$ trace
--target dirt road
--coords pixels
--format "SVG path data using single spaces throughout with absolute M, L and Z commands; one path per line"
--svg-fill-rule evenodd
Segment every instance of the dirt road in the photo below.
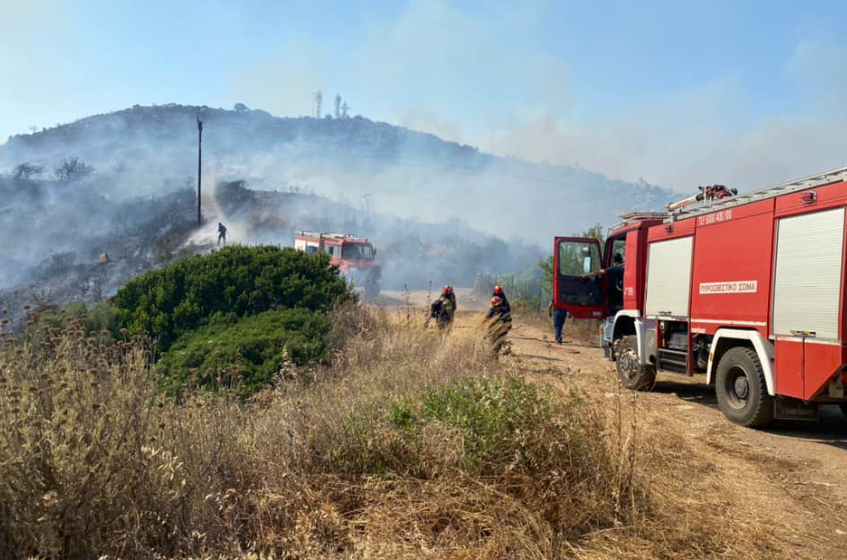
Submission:
M 713 390 L 705 386 L 702 379 L 664 374 L 660 376 L 653 393 L 626 393 L 621 397 L 631 403 L 630 414 L 638 425 L 638 437 L 645 438 L 660 460 L 656 471 L 649 474 L 656 489 L 681 492 L 680 499 L 713 501 L 715 507 L 724 508 L 723 515 L 728 524 L 741 517 L 760 528 L 775 547 L 776 556 L 810 559 L 847 559 L 847 421 L 837 408 L 826 410 L 820 423 L 778 423 L 766 430 L 751 430 L 730 423 L 719 410 Z M 551 330 L 541 323 L 530 324 L 516 320 L 512 335 L 515 360 L 541 383 L 555 389 L 577 388 L 599 401 L 619 398 L 613 363 L 603 361 L 600 349 L 571 340 L 561 346 L 553 344 Z M 681 473 L 678 465 L 661 462 L 669 458 L 685 466 Z M 684 456 L 675 458 L 674 447 Z M 666 478 L 681 476 L 681 480 L 670 481 Z
M 552 329 L 542 317 L 522 317 L 518 312 L 511 335 L 514 363 L 519 371 L 550 390 L 564 395 L 575 389 L 603 407 L 610 414 L 618 414 L 635 433 L 640 443 L 643 476 L 648 480 L 652 491 L 676 504 L 679 514 L 726 526 L 728 541 L 740 533 L 756 546 L 752 552 L 737 557 L 847 560 L 847 420 L 837 407 L 823 409 L 820 423 L 777 422 L 766 430 L 753 430 L 730 423 L 719 410 L 713 389 L 704 385 L 705 376 L 689 377 L 661 373 L 652 393 L 636 393 L 619 389 L 613 363 L 602 360 L 602 351 L 591 343 L 572 324 L 565 328 L 566 343 L 560 346 L 553 343 Z M 459 311 L 454 329 L 474 329 L 485 303 L 459 291 Z M 429 293 L 388 294 L 390 305 L 426 306 Z
M 692 527 L 700 523 L 726 524 L 727 549 L 731 551 L 733 535 L 745 535 L 749 553 L 736 557 L 841 560 L 847 557 L 847 421 L 837 408 L 825 410 L 820 423 L 777 423 L 767 430 L 752 430 L 729 423 L 718 408 L 714 392 L 703 384 L 704 379 L 661 374 L 654 391 L 645 394 L 619 390 L 613 364 L 603 360 L 600 349 L 571 337 L 561 346 L 553 344 L 551 328 L 539 317 L 523 319 L 518 313 L 511 335 L 514 363 L 520 372 L 551 391 L 566 394 L 575 389 L 614 414 L 634 430 L 641 450 L 642 476 L 649 481 L 652 492 L 668 498 L 681 515 L 692 516 Z M 475 329 L 482 302 L 469 302 L 457 317 L 455 329 Z M 414 293 L 403 298 L 407 305 L 420 306 L 426 301 L 425 295 Z

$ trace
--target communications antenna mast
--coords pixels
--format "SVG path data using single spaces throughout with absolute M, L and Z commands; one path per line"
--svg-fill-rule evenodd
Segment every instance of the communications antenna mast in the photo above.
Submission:
M 316 90 L 318 91 L 312 93 L 313 97 L 313 118 L 321 118 L 322 108 L 322 102 L 323 98 L 321 90 Z

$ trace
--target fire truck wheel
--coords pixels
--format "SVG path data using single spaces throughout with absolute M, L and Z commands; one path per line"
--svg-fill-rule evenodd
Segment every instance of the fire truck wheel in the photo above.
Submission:
M 616 359 L 616 366 L 620 381 L 623 386 L 628 389 L 640 391 L 648 391 L 652 389 L 655 383 L 656 373 L 655 368 L 650 365 L 644 365 L 640 363 L 637 350 L 637 340 L 636 336 L 625 336 L 616 342 L 616 347 L 615 351 Z
M 731 421 L 749 427 L 761 427 L 770 423 L 774 416 L 774 400 L 768 393 L 761 364 L 755 351 L 746 347 L 736 347 L 727 351 L 721 358 L 717 368 L 716 385 L 717 398 L 721 410 Z

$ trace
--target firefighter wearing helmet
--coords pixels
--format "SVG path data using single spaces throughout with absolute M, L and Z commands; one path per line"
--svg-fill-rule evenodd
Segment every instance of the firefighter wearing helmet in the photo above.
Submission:
M 495 285 L 493 290 L 492 297 L 499 297 L 502 301 L 501 305 L 508 311 L 510 312 L 511 310 L 510 304 L 508 298 L 507 298 L 503 289 L 501 285 Z
M 442 296 L 448 298 L 451 304 L 453 313 L 457 309 L 457 305 L 455 292 L 453 286 L 448 284 L 444 288 L 442 291 Z
M 486 336 L 496 355 L 502 353 L 508 353 L 509 347 L 507 336 L 512 326 L 512 321 L 511 310 L 504 303 L 504 298 L 496 295 L 491 298 L 491 304 L 485 318 Z
M 446 285 L 442 291 L 438 299 L 431 304 L 430 315 L 430 319 L 435 319 L 439 328 L 444 329 L 452 325 L 453 320 L 456 308 L 456 297 L 453 289 L 451 285 Z

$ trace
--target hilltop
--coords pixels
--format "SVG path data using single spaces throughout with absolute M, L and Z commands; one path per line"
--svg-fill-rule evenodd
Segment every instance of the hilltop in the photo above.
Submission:
M 669 190 L 650 185 L 613 180 L 599 173 L 573 166 L 541 164 L 484 153 L 474 147 L 446 141 L 435 136 L 360 117 L 344 118 L 276 117 L 265 111 L 238 106 L 238 110 L 172 104 L 157 106 L 135 106 L 125 110 L 93 116 L 31 134 L 13 136 L 0 149 L 0 169 L 10 169 L 25 161 L 48 169 L 69 156 L 76 156 L 102 174 L 122 178 L 126 187 L 113 196 L 124 196 L 129 192 L 159 195 L 166 184 L 190 184 L 196 173 L 197 115 L 204 119 L 204 174 L 226 180 L 246 179 L 257 189 L 288 189 L 292 184 L 335 199 L 370 206 L 380 212 L 432 222 L 461 219 L 474 228 L 508 238 L 516 237 L 546 245 L 552 235 L 580 231 L 598 222 L 610 225 L 622 211 L 658 209 L 674 196 Z

